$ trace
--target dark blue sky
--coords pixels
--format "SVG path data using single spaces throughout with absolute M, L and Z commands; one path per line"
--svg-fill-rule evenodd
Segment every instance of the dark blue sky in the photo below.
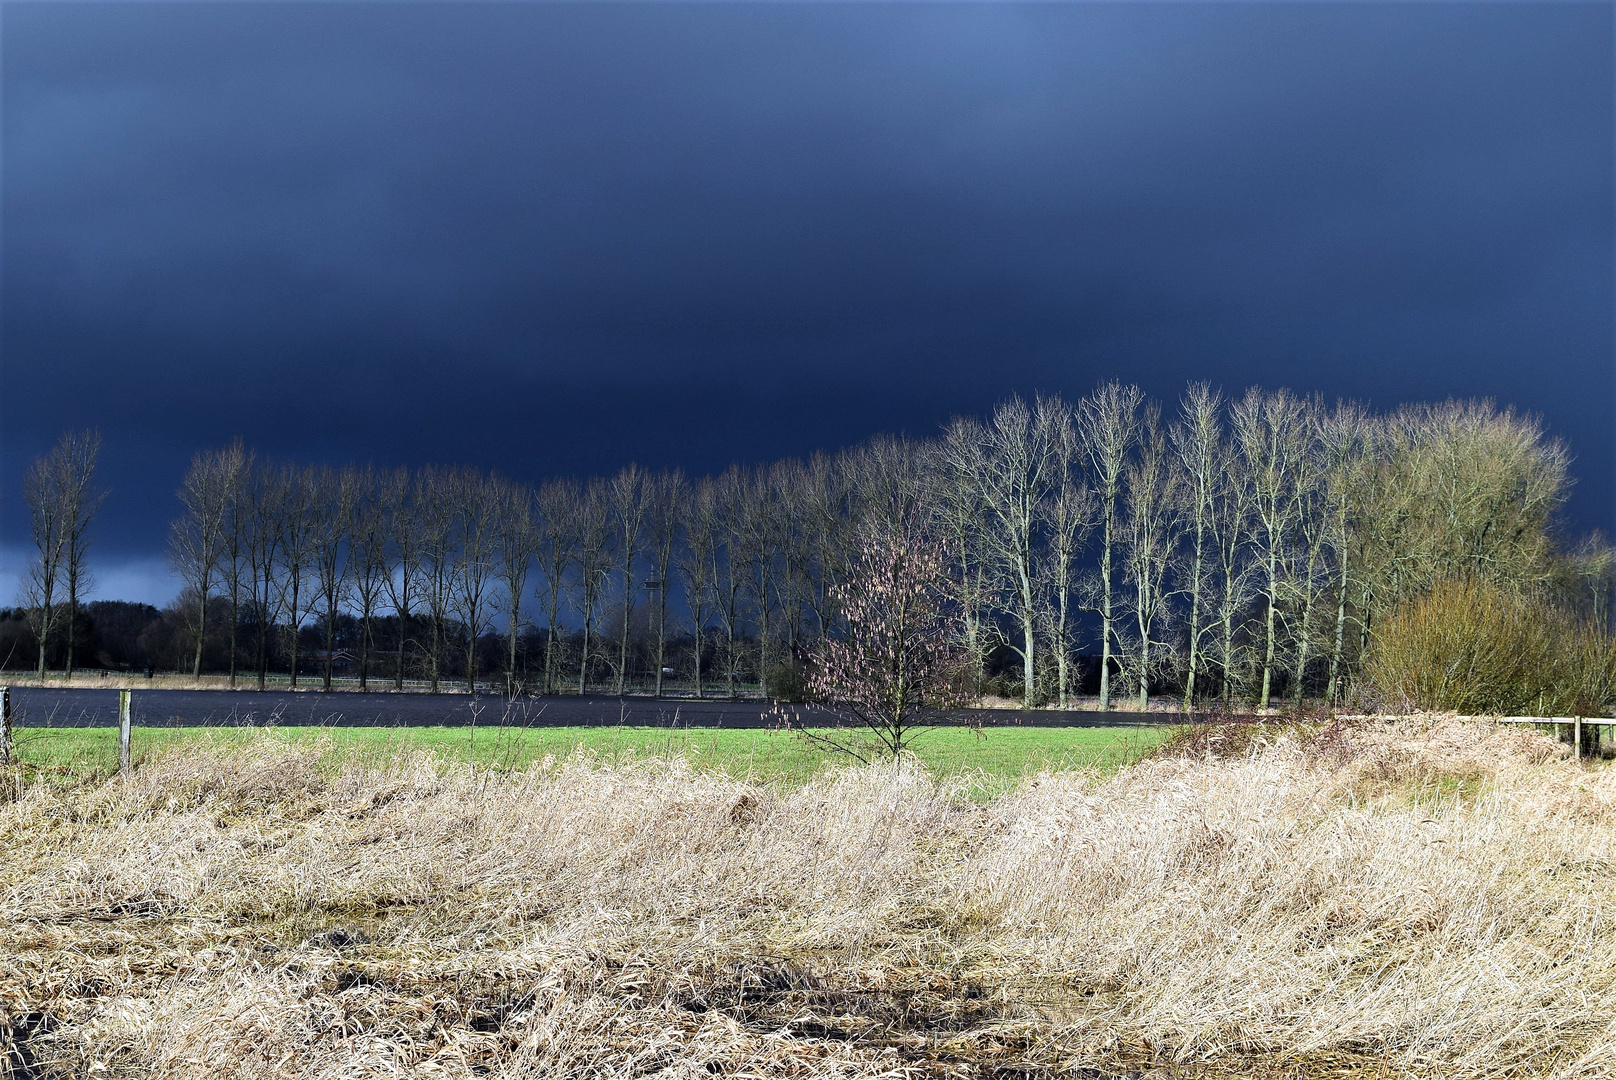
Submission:
M 1608 4 L 771 4 L 4 3 L 3 19 L 3 531 L 8 571 L 27 535 L 16 494 L 21 469 L 68 425 L 101 428 L 111 495 L 99 531 L 104 591 L 137 590 L 124 566 L 157 566 L 178 480 L 193 450 L 241 435 L 264 452 L 307 459 L 474 463 L 524 478 L 612 470 L 630 460 L 700 471 L 853 443 L 880 429 L 929 434 L 953 412 L 981 412 L 1010 391 L 1078 394 L 1113 376 L 1172 399 L 1190 378 L 1358 397 L 1383 408 L 1407 400 L 1484 394 L 1541 414 L 1577 453 L 1576 526 L 1613 528 L 1612 9 Z

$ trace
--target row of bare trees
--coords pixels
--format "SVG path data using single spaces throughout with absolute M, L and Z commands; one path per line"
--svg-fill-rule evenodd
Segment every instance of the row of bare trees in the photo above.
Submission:
M 1358 406 L 1254 389 L 1232 403 L 1203 383 L 1189 387 L 1171 418 L 1135 388 L 1109 382 L 1072 407 L 1057 398 L 1005 402 L 988 419 L 956 419 L 941 442 L 946 481 L 938 486 L 962 544 L 962 566 L 977 565 L 982 586 L 965 591 L 964 602 L 1007 613 L 999 640 L 1022 660 L 1025 701 L 1032 703 L 1041 668 L 1054 698 L 1068 697 L 1073 611 L 1089 614 L 1101 659 L 1098 675 L 1101 707 L 1110 706 L 1116 675 L 1146 704 L 1153 687 L 1176 685 L 1186 704 L 1210 692 L 1248 697 L 1267 707 L 1282 680 L 1298 702 L 1308 688 L 1335 699 L 1367 645 L 1377 619 L 1397 603 L 1448 577 L 1484 577 L 1527 588 L 1558 588 L 1606 619 L 1611 563 L 1608 547 L 1597 541 L 1569 551 L 1556 542 L 1555 519 L 1569 489 L 1568 453 L 1533 420 L 1479 401 L 1412 406 L 1376 416 Z M 1040 665 L 1040 649 L 1053 652 L 1053 663 Z
M 230 673 L 253 670 L 261 687 L 276 655 L 298 680 L 300 638 L 319 627 L 321 684 L 330 687 L 339 626 L 356 624 L 359 682 L 384 668 L 398 687 L 410 669 L 437 688 L 450 678 L 504 677 L 507 688 L 626 690 L 637 662 L 658 694 L 670 669 L 688 673 L 698 693 L 736 694 L 750 680 L 787 693 L 804 643 L 838 633 L 852 538 L 868 520 L 924 520 L 943 553 L 961 640 L 980 684 L 1063 705 L 1097 682 L 1101 705 L 1173 691 L 1186 703 L 1218 696 L 1267 704 L 1281 694 L 1341 696 L 1385 612 L 1444 578 L 1477 577 L 1569 596 L 1600 618 L 1608 617 L 1610 550 L 1596 539 L 1571 547 L 1555 531 L 1569 484 L 1567 451 L 1532 419 L 1482 401 L 1416 405 L 1377 415 L 1355 405 L 1254 389 L 1232 402 L 1204 384 L 1191 385 L 1171 412 L 1130 386 L 1107 382 L 1079 401 L 1010 398 L 984 417 L 957 417 L 933 440 L 878 438 L 853 449 L 698 478 L 628 466 L 612 478 L 552 479 L 535 487 L 465 468 L 333 468 L 264 461 L 239 443 L 197 456 L 182 485 L 171 548 L 194 630 L 193 673 L 204 670 L 204 641 L 224 635 Z M 74 603 L 83 586 L 83 529 L 98 500 L 90 480 L 97 441 L 73 435 L 29 474 L 35 531 L 41 549 L 29 602 L 47 636 L 63 589 Z M 502 661 L 492 666 L 485 640 L 502 634 Z

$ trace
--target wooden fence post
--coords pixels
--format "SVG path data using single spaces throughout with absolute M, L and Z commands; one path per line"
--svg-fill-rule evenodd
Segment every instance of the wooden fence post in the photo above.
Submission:
M 14 758 L 13 729 L 13 721 L 11 707 L 10 686 L 0 687 L 0 766 L 12 765 Z
M 1582 752 L 1582 719 L 1579 715 L 1573 718 L 1573 735 L 1574 759 L 1580 759 Z
M 120 690 L 119 703 L 119 772 L 127 775 L 131 769 L 132 705 L 132 691 L 128 689 Z

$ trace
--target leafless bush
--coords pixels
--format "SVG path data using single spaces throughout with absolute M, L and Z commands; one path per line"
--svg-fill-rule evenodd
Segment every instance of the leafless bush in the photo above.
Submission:
M 1450 710 L 1461 714 L 1604 715 L 1616 701 L 1616 642 L 1601 629 L 1572 616 L 1550 602 L 1475 578 L 1442 581 L 1426 595 L 1401 606 L 1377 630 L 1366 665 L 1366 685 L 1390 710 Z

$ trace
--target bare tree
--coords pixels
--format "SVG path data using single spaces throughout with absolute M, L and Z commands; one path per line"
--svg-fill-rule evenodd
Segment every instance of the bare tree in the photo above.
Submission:
M 574 562 L 578 572 L 576 583 L 576 599 L 578 610 L 584 620 L 579 671 L 579 694 L 586 695 L 596 619 L 608 586 L 609 574 L 614 564 L 612 498 L 605 482 L 593 477 L 585 486 L 577 505 Z
M 1387 579 L 1378 590 L 1381 607 L 1425 591 L 1442 578 L 1473 577 L 1537 586 L 1547 583 L 1555 573 L 1553 522 L 1568 493 L 1569 452 L 1561 442 L 1546 438 L 1539 420 L 1496 408 L 1491 401 L 1448 402 L 1437 405 L 1407 406 L 1388 419 L 1383 487 L 1401 498 L 1396 502 L 1391 527 L 1382 527 Z
M 1330 703 L 1338 700 L 1341 690 L 1349 613 L 1357 569 L 1356 557 L 1360 548 L 1356 538 L 1362 486 L 1369 474 L 1364 468 L 1370 430 L 1364 410 L 1352 402 L 1340 402 L 1323 421 L 1320 432 L 1321 449 L 1324 457 L 1323 480 L 1325 491 L 1325 539 L 1333 555 L 1333 588 L 1336 605 L 1325 697 Z
M 1178 473 L 1172 467 L 1168 445 L 1161 427 L 1159 406 L 1151 401 L 1143 407 L 1136 452 L 1124 469 L 1122 525 L 1124 579 L 1129 586 L 1125 607 L 1132 613 L 1132 633 L 1126 649 L 1130 680 L 1135 684 L 1140 711 L 1148 709 L 1151 680 L 1164 663 L 1159 650 L 1166 648 L 1160 625 L 1168 616 L 1168 576 L 1177 548 Z
M 457 504 L 454 495 L 451 471 L 428 467 L 417 472 L 413 501 L 419 523 L 424 572 L 422 581 L 430 626 L 429 663 L 429 686 L 432 693 L 440 692 L 454 580 L 456 547 Z
M 567 571 L 577 558 L 578 509 L 582 494 L 577 484 L 569 480 L 559 479 L 550 481 L 541 486 L 537 494 L 537 507 L 540 533 L 538 554 L 544 585 L 546 636 L 544 687 L 546 693 L 555 693 L 559 680 L 557 657 L 561 643 L 560 632 L 561 608 L 565 595 Z
M 226 550 L 231 483 L 227 451 L 197 453 L 177 493 L 185 512 L 172 523 L 170 531 L 170 558 L 172 566 L 196 597 L 195 645 L 192 668 L 193 677 L 200 677 L 207 629 L 207 610 Z
M 623 612 L 620 630 L 616 694 L 621 697 L 625 691 L 631 621 L 636 591 L 634 584 L 635 564 L 645 530 L 650 498 L 647 473 L 632 462 L 611 480 L 609 493 L 614 526 L 617 568 L 621 576 L 623 591 Z
M 387 500 L 377 475 L 369 465 L 361 470 L 352 470 L 350 482 L 355 493 L 350 542 L 350 559 L 353 596 L 357 602 L 360 627 L 358 670 L 360 692 L 368 690 L 368 678 L 374 643 L 374 621 L 388 583 L 389 571 L 388 542 L 389 525 Z
M 350 574 L 351 550 L 350 541 L 358 493 L 358 476 L 352 469 L 334 470 L 328 467 L 316 467 L 306 471 L 311 511 L 314 521 L 313 542 L 314 584 L 323 607 L 324 641 L 325 646 L 322 668 L 322 690 L 331 691 L 336 635 L 336 624 L 340 606 L 346 597 Z
M 82 593 L 91 586 L 87 563 L 90 524 L 108 493 L 95 485 L 94 474 L 101 445 L 101 437 L 98 431 L 87 430 L 64 436 L 61 447 L 64 459 L 64 493 L 67 499 L 64 540 L 65 548 L 63 564 L 67 598 L 65 678 L 70 680 L 73 673 L 78 608 Z
M 280 591 L 277 587 L 276 567 L 279 562 L 283 536 L 280 524 L 288 495 L 287 488 L 291 481 L 289 470 L 260 464 L 249 476 L 242 503 L 247 512 L 245 523 L 245 549 L 250 581 L 250 600 L 256 626 L 255 662 L 258 691 L 265 691 L 269 661 L 269 642 L 278 621 Z
M 809 458 L 802 473 L 803 491 L 802 515 L 797 524 L 804 534 L 809 581 L 805 599 L 814 616 L 816 637 L 823 637 L 836 616 L 830 588 L 844 578 L 848 553 L 847 530 L 849 494 L 848 472 L 842 460 L 819 453 Z
M 1212 588 L 1212 630 L 1208 635 L 1208 656 L 1218 667 L 1224 704 L 1228 707 L 1243 676 L 1244 630 L 1250 607 L 1257 595 L 1256 583 L 1261 567 L 1254 558 L 1254 521 L 1251 485 L 1240 457 L 1227 442 L 1220 456 L 1222 482 L 1218 484 L 1210 507 L 1211 533 L 1215 559 Z
M 737 550 L 737 537 L 742 527 L 740 523 L 745 511 L 744 481 L 738 467 L 733 465 L 714 482 L 714 501 L 719 541 L 713 548 L 712 591 L 715 601 L 715 610 L 725 634 L 724 669 L 728 696 L 733 699 L 738 696 L 736 681 L 740 659 L 737 643 L 740 634 L 746 581 L 745 569 Z
M 1308 447 L 1305 404 L 1288 390 L 1266 393 L 1254 387 L 1231 410 L 1235 440 L 1250 486 L 1252 506 L 1257 527 L 1254 537 L 1257 556 L 1261 566 L 1265 624 L 1259 707 L 1266 709 L 1270 705 L 1273 671 L 1276 663 L 1279 608 L 1284 596 L 1284 573 L 1290 547 L 1294 542 L 1305 505 L 1298 479 Z
M 1052 431 L 1055 416 L 1065 407 L 1056 399 L 1039 398 L 1031 409 L 1017 396 L 999 405 L 986 423 L 962 417 L 950 423 L 944 438 L 951 475 L 974 479 L 983 514 L 982 548 L 1010 596 L 1009 611 L 1021 634 L 1005 641 L 1023 660 L 1023 707 L 1030 708 L 1035 704 L 1038 624 L 1042 608 L 1035 553 L 1042 503 L 1054 483 L 1057 459 Z
M 280 562 L 276 571 L 280 605 L 288 619 L 287 633 L 289 661 L 290 686 L 295 689 L 299 682 L 300 633 L 304 620 L 312 614 L 318 594 L 310 579 L 318 558 L 320 534 L 324 527 L 319 500 L 319 476 L 313 468 L 298 469 L 289 465 L 281 489 L 284 495 L 276 523 L 280 533 Z
M 1121 503 L 1125 467 L 1138 430 L 1138 413 L 1144 397 L 1138 388 L 1114 382 L 1103 383 L 1078 405 L 1078 421 L 1089 478 L 1097 499 L 1101 543 L 1095 606 L 1101 620 L 1100 708 L 1109 710 L 1111 699 L 1110 677 L 1114 644 L 1118 641 L 1115 577 Z
M 458 558 L 451 585 L 450 608 L 466 633 L 466 685 L 468 694 L 475 694 L 476 656 L 478 641 L 491 623 L 491 584 L 499 555 L 498 503 L 490 482 L 474 470 L 458 469 L 448 476 L 449 494 L 459 526 Z
M 507 620 L 506 695 L 513 698 L 519 691 L 518 669 L 518 642 L 521 630 L 522 599 L 526 593 L 528 577 L 540 549 L 541 534 L 534 518 L 534 492 L 525 485 L 498 478 L 492 480 L 497 528 L 497 576 L 503 588 L 503 612 Z
M 30 562 L 23 598 L 29 612 L 30 626 L 37 644 L 37 677 L 43 683 L 47 664 L 47 651 L 58 620 L 59 590 L 62 582 L 69 509 L 63 488 L 61 460 L 62 446 L 49 455 L 35 460 L 24 477 L 23 492 L 30 516 L 31 535 L 37 553 Z
M 772 637 L 770 616 L 778 598 L 775 586 L 777 557 L 780 553 L 778 499 L 771 474 L 765 469 L 756 468 L 738 474 L 729 551 L 744 584 L 744 593 L 749 594 L 756 619 L 758 677 L 766 693 L 772 665 L 771 649 Z
M 683 593 L 691 615 L 693 634 L 693 670 L 697 699 L 704 697 L 702 676 L 707 625 L 716 583 L 719 560 L 721 513 L 716 485 L 712 478 L 706 476 L 696 483 L 686 502 L 683 515 L 685 543 L 678 553 L 675 562 L 680 574 Z
M 690 495 L 689 486 L 682 472 L 676 469 L 658 474 L 652 479 L 648 523 L 648 537 L 654 569 L 657 595 L 655 664 L 656 668 L 655 695 L 661 697 L 663 692 L 666 657 L 666 634 L 670 578 L 678 545 L 683 514 Z
M 1225 449 L 1222 428 L 1222 395 L 1204 382 L 1190 384 L 1180 402 L 1180 417 L 1171 430 L 1171 439 L 1182 481 L 1178 489 L 1182 499 L 1188 544 L 1182 589 L 1188 597 L 1186 672 L 1184 682 L 1183 706 L 1187 712 L 1193 705 L 1204 663 L 1204 638 L 1217 623 L 1209 617 L 1209 585 L 1213 574 L 1215 513 L 1221 487 L 1226 481 Z
M 1330 585 L 1332 576 L 1327 565 L 1331 521 L 1328 484 L 1328 452 L 1322 436 L 1326 415 L 1321 402 L 1314 398 L 1302 401 L 1301 446 L 1293 479 L 1297 494 L 1297 520 L 1293 570 L 1287 575 L 1286 588 L 1294 613 L 1293 647 L 1295 652 L 1292 697 L 1297 708 L 1303 703 L 1307 671 L 1319 629 L 1316 619 L 1317 609 Z
M 256 466 L 254 453 L 245 449 L 239 437 L 220 453 L 227 486 L 225 528 L 222 558 L 222 571 L 230 605 L 229 654 L 230 687 L 234 689 L 237 683 L 240 612 L 244 594 L 250 594 L 250 583 L 247 579 L 248 567 L 247 550 L 251 514 L 250 491 Z
M 389 605 L 397 618 L 395 688 L 403 691 L 406 670 L 406 652 L 411 621 L 425 577 L 424 558 L 425 539 L 422 517 L 416 500 L 421 490 L 406 468 L 401 467 L 381 477 L 378 498 L 386 564 L 381 579 Z
M 1080 474 L 1080 442 L 1072 411 L 1062 405 L 1051 410 L 1049 436 L 1054 455 L 1050 496 L 1041 503 L 1043 526 L 1049 540 L 1043 575 L 1045 586 L 1044 616 L 1056 670 L 1056 689 L 1059 708 L 1067 709 L 1071 680 L 1074 592 L 1078 583 L 1077 560 L 1095 523 L 1096 499 Z
M 986 679 L 986 662 L 995 637 L 992 627 L 997 586 L 982 545 L 987 513 L 977 476 L 980 465 L 980 450 L 941 442 L 933 448 L 939 481 L 933 505 L 937 529 L 952 560 L 953 589 L 959 605 L 962 645 L 970 662 L 975 686 L 980 691 Z M 821 637 L 826 626 L 821 622 Z

